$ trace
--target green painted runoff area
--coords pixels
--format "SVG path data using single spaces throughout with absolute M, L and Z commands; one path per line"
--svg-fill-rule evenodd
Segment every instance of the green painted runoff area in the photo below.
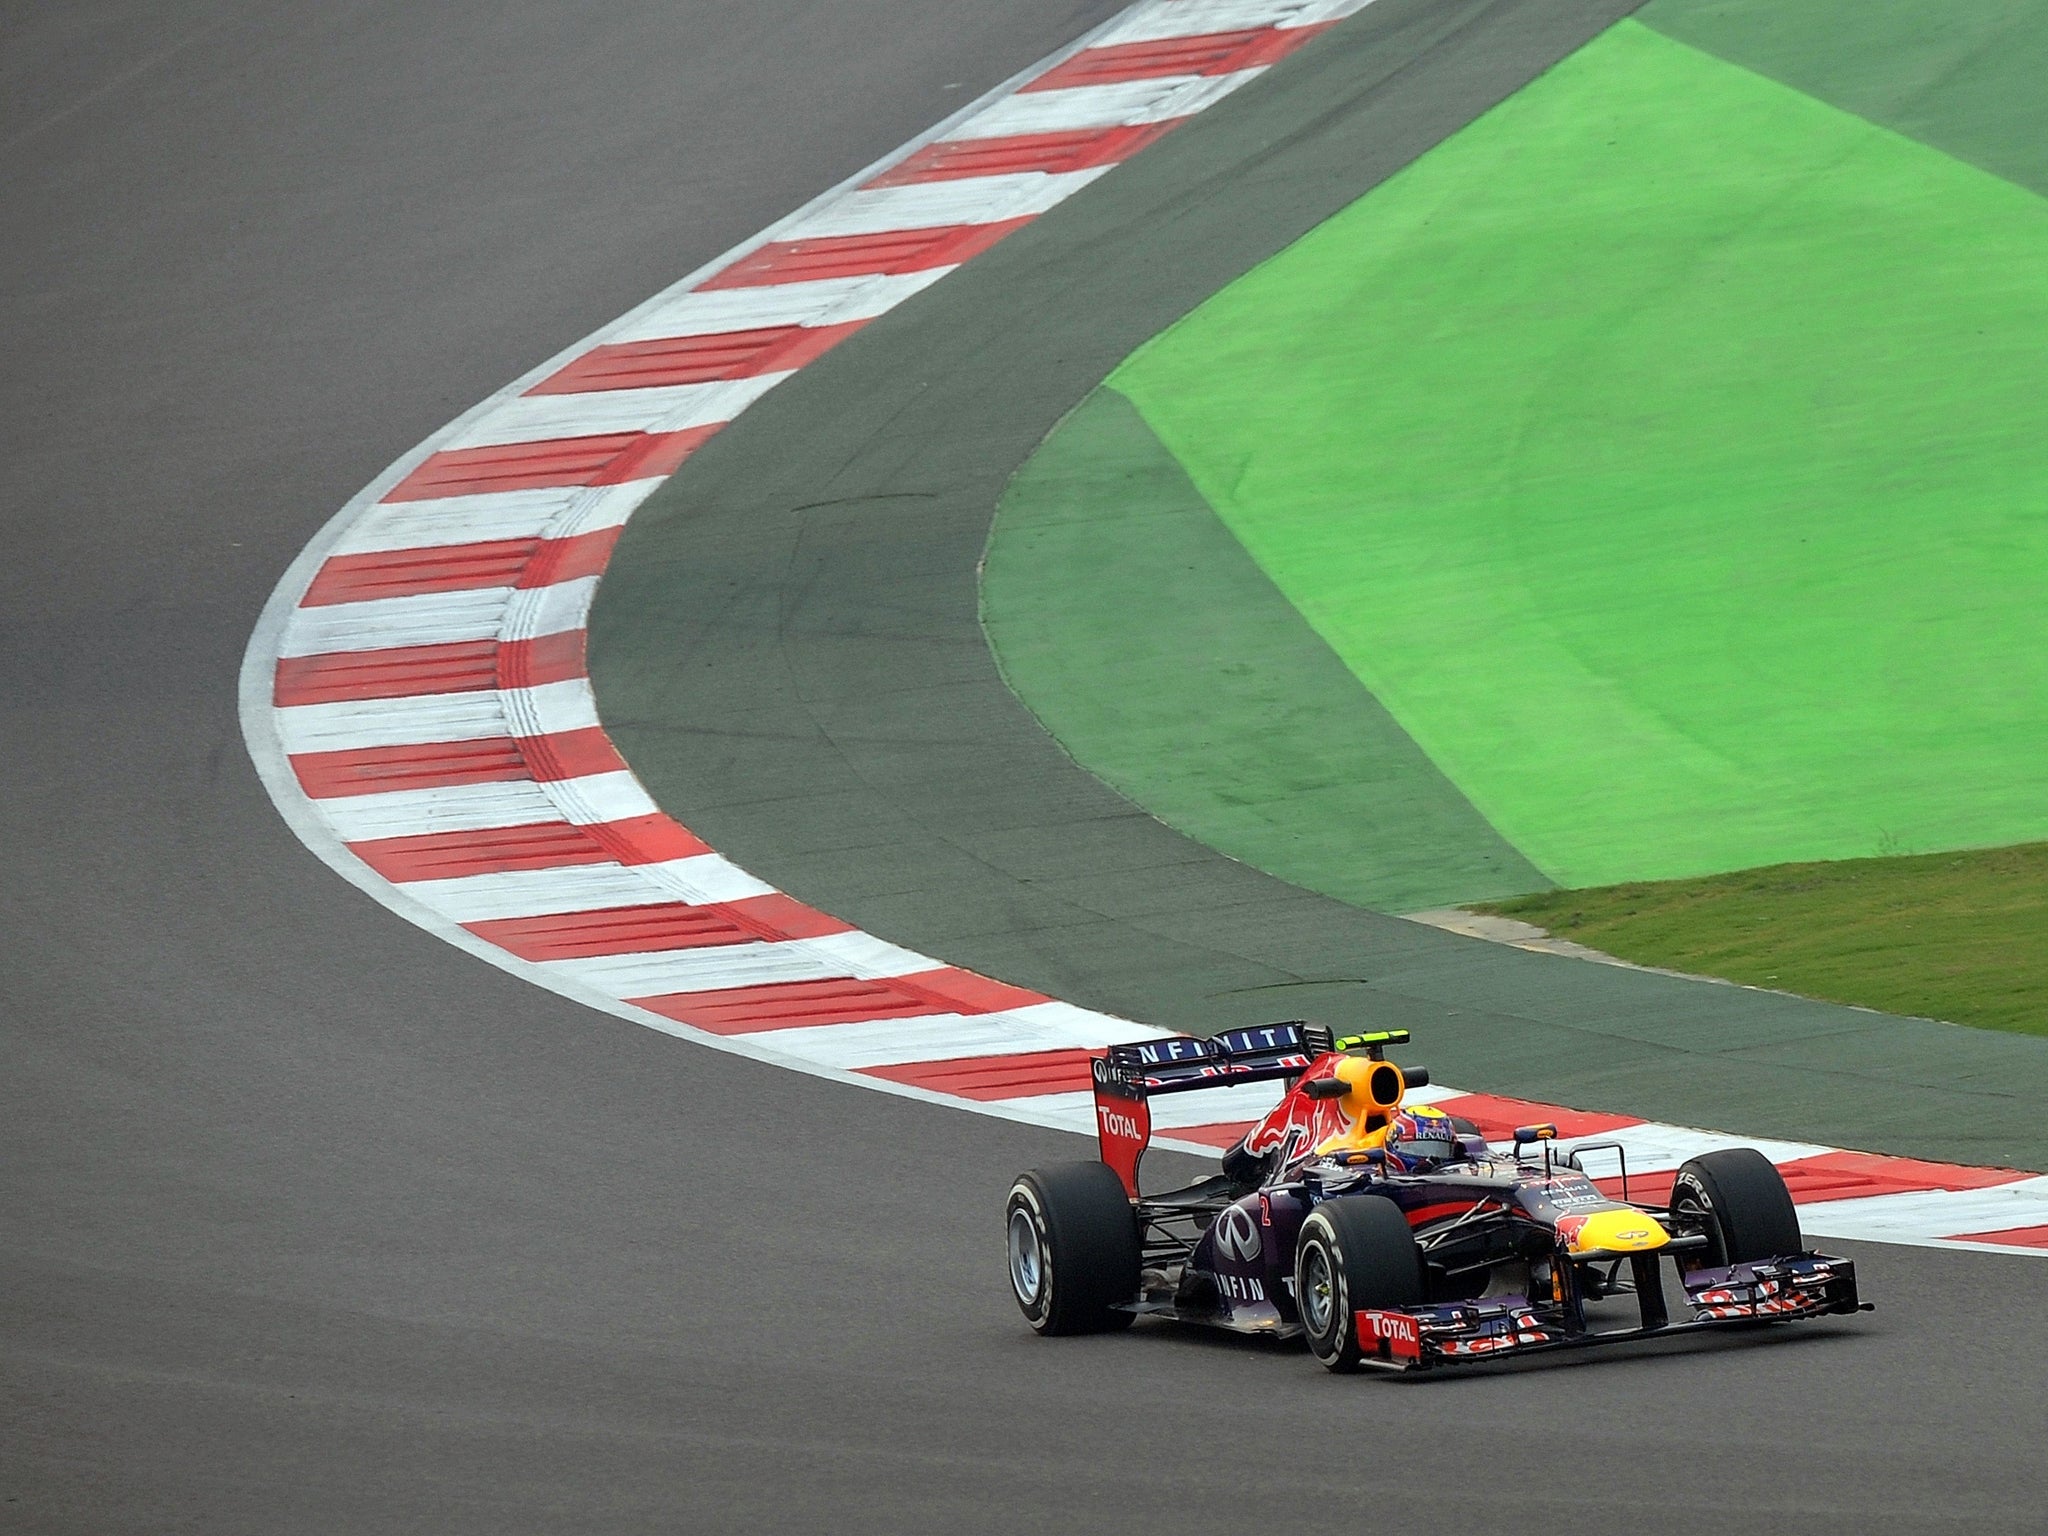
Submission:
M 2048 836 L 2048 395 L 2048 202 L 2020 186 L 1635 23 L 1626 21 L 1146 345 L 1112 376 L 1277 587 L 1490 824 L 1557 885 L 1590 886 L 1815 860 L 2014 843 Z
M 1485 905 L 1484 910 L 1521 918 L 1556 934 L 1631 961 L 1900 1013 L 2048 1036 L 2048 843 L 2009 848 L 1772 867 L 1699 879 L 1547 893 Z
M 1085 399 L 1011 482 L 1002 501 L 982 579 L 982 619 L 1007 681 L 1074 757 L 1162 820 L 1230 855 L 1298 885 L 1377 910 L 1413 911 L 1477 896 L 1527 893 L 1548 883 L 1467 803 L 1262 573 L 1125 399 L 1106 388 Z

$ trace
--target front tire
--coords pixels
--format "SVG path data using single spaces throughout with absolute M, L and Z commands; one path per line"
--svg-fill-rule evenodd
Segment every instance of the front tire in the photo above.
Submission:
M 1805 1247 L 1794 1205 L 1781 1174 L 1760 1152 L 1747 1147 L 1708 1152 L 1683 1164 L 1674 1181 L 1670 1205 L 1675 1222 L 1703 1230 L 1710 1242 L 1700 1264 L 1710 1269 L 1803 1253 Z
M 1006 1246 L 1013 1294 L 1031 1327 L 1043 1335 L 1063 1335 L 1106 1331 L 1129 1326 L 1134 1314 L 1119 1308 L 1136 1297 L 1140 1278 L 1141 1253 L 1137 1218 L 1119 1177 L 1104 1163 L 1093 1161 L 1055 1165 L 1026 1172 L 1013 1183 L 1006 1204 Z
M 1363 1356 L 1355 1319 L 1359 1310 L 1403 1310 L 1420 1305 L 1425 1298 L 1421 1253 L 1404 1214 L 1392 1201 L 1376 1194 L 1337 1198 L 1318 1205 L 1303 1223 L 1296 1254 L 1295 1294 L 1305 1336 L 1317 1361 L 1334 1372 L 1355 1371 Z

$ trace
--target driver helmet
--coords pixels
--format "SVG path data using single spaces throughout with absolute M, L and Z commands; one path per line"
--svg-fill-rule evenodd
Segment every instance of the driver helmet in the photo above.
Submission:
M 1408 1171 L 1453 1160 L 1460 1156 L 1460 1143 L 1452 1117 L 1439 1110 L 1419 1106 L 1401 1111 L 1393 1120 L 1385 1143 L 1389 1161 Z

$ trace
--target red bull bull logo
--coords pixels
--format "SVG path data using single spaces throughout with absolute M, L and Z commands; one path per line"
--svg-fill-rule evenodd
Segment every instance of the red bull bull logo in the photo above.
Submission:
M 1291 1144 L 1295 1150 L 1310 1148 L 1350 1128 L 1351 1118 L 1343 1108 L 1340 1098 L 1313 1099 L 1297 1086 L 1247 1135 L 1244 1145 L 1246 1151 L 1257 1157 Z

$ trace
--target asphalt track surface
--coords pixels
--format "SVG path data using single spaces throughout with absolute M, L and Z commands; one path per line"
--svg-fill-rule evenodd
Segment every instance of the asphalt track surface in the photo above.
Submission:
M 492 388 L 1081 30 L 1105 8 L 980 3 L 801 6 L 748 6 L 330 5 L 10 7 L 0 13 L 0 290 L 5 292 L 1 738 L 9 744 L 0 1047 L 0 1529 L 38 1532 L 1233 1529 L 1274 1522 L 1608 1520 L 1679 1531 L 1795 1513 L 1807 1529 L 2032 1529 L 2043 1496 L 2040 1268 L 2017 1259 L 1863 1249 L 1880 1314 L 1789 1340 L 1416 1387 L 1328 1380 L 1298 1354 L 1143 1332 L 1054 1346 L 1026 1334 L 1002 1289 L 995 1211 L 1015 1168 L 1076 1151 L 1070 1138 L 847 1089 L 681 1045 L 526 987 L 399 922 L 320 866 L 277 821 L 241 752 L 233 686 L 244 638 L 274 580 L 328 514 L 402 449 Z M 1459 1448 L 1437 1459 L 1393 1455 L 1406 1436 L 1442 1432 Z

